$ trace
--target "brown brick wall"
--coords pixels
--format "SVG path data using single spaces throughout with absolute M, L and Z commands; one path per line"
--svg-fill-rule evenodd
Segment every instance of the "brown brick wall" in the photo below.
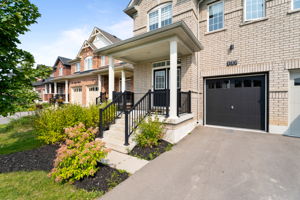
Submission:
M 53 73 L 54 77 L 59 77 L 59 72 L 60 68 L 63 68 L 63 76 L 69 75 L 71 74 L 71 70 L 70 67 L 67 67 L 62 64 L 61 61 L 59 61 L 54 72 Z

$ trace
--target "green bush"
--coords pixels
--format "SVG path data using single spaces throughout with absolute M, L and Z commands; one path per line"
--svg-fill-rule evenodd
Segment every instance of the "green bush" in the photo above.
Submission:
M 63 141 L 66 137 L 64 130 L 65 128 L 72 127 L 79 124 L 80 122 L 84 124 L 87 128 L 94 127 L 98 127 L 99 119 L 99 109 L 106 105 L 102 104 L 101 106 L 92 105 L 88 107 L 81 107 L 80 105 L 68 104 L 57 108 L 53 107 L 48 108 L 40 111 L 37 115 L 36 119 L 34 121 L 34 128 L 36 129 L 39 139 L 48 144 L 52 144 Z
M 97 166 L 97 162 L 106 157 L 109 151 L 109 150 L 104 147 L 104 143 L 100 140 L 95 140 L 95 136 L 98 130 L 92 128 L 86 129 L 84 125 L 81 122 L 79 125 L 72 128 L 64 129 L 67 136 L 65 142 L 57 151 L 57 156 L 54 162 L 54 167 L 49 174 L 49 176 L 53 177 L 56 182 L 68 182 L 72 183 L 76 180 L 79 180 L 87 176 L 93 176 L 98 170 Z
M 159 141 L 164 135 L 164 125 L 162 122 L 161 123 L 156 115 L 154 119 L 153 120 L 151 116 L 150 116 L 140 124 L 138 128 L 135 132 L 140 132 L 135 136 L 135 140 L 138 144 L 139 145 L 143 147 L 150 147 L 157 146 Z

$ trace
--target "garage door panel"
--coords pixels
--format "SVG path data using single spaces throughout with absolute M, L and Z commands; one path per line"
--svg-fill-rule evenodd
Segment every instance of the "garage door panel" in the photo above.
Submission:
M 228 78 L 221 79 L 207 80 L 206 91 L 206 124 L 215 125 L 225 126 L 254 129 L 265 130 L 265 97 L 264 76 L 258 76 L 254 77 Z M 224 83 L 228 83 L 226 87 Z

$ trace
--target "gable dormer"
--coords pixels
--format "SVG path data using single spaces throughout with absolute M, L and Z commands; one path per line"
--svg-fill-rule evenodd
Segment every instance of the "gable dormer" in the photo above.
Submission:
M 59 56 L 56 60 L 53 67 L 53 77 L 57 77 L 69 75 L 71 71 L 71 66 L 69 62 L 72 59 L 70 59 L 63 57 Z

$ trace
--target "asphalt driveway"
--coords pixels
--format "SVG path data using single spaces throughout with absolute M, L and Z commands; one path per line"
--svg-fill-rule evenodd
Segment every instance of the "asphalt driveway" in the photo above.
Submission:
M 294 138 L 269 134 L 210 128 L 206 127 L 198 127 L 188 136 L 170 151 L 162 155 L 147 165 L 104 196 L 103 199 L 108 200 L 213 200 L 219 199 L 232 200 L 300 200 L 300 138 Z

